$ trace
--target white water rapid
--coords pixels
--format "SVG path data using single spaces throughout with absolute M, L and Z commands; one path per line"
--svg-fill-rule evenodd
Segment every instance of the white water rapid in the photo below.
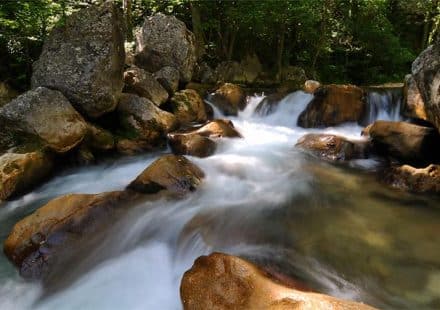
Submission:
M 293 148 L 299 137 L 310 132 L 334 133 L 360 140 L 361 127 L 354 123 L 321 130 L 302 129 L 296 126 L 297 118 L 313 96 L 302 92 L 296 92 L 283 99 L 274 113 L 267 116 L 258 116 L 253 113 L 262 96 L 250 97 L 248 107 L 232 120 L 244 139 L 222 139 L 214 155 L 204 159 L 189 157 L 205 171 L 206 178 L 197 191 L 180 201 L 148 202 L 135 207 L 114 227 L 100 246 L 85 254 L 83 260 L 74 265 L 65 266 L 65 278 L 73 280 L 53 294 L 44 294 L 40 283 L 24 283 L 3 255 L 0 262 L 0 309 L 64 309 L 180 309 L 179 285 L 183 272 L 189 268 L 198 256 L 216 251 L 232 253 L 260 261 L 274 260 L 287 271 L 290 267 L 293 274 L 300 275 L 324 292 L 340 297 L 367 301 L 377 305 L 391 305 L 393 289 L 383 290 L 375 280 L 363 281 L 357 273 L 344 272 L 341 268 L 350 264 L 334 258 L 334 265 L 312 247 L 319 239 L 308 239 L 317 234 L 327 221 L 320 222 L 321 215 L 309 216 L 308 209 L 323 212 L 341 229 L 351 230 L 350 226 L 338 226 L 341 217 L 337 216 L 341 211 L 349 219 L 356 219 L 353 231 L 360 231 L 366 221 L 353 209 L 345 210 L 343 206 L 354 192 L 338 192 L 363 183 L 362 179 L 347 172 L 347 178 L 330 186 L 322 185 L 322 189 L 333 187 L 332 192 L 321 197 L 319 181 L 305 166 L 316 165 Z M 1 236 L 3 241 L 15 221 L 55 196 L 67 193 L 95 193 L 123 188 L 157 157 L 159 153 L 122 159 L 111 163 L 68 171 L 20 199 L 6 203 L 0 210 L 0 222 L 5 227 Z M 375 165 L 373 160 L 354 161 L 351 166 L 364 170 Z M 379 208 L 378 198 L 368 206 L 371 212 Z M 392 221 L 395 217 L 391 211 L 382 216 Z M 312 204 L 306 207 L 304 199 Z M 327 174 L 332 169 L 324 167 Z M 378 264 L 384 264 L 379 256 Z M 349 244 L 357 242 L 347 239 Z

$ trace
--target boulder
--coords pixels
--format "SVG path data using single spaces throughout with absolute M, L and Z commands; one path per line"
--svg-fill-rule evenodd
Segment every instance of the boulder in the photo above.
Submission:
M 142 69 L 136 67 L 132 67 L 125 71 L 124 76 L 125 85 L 124 90 L 125 93 L 133 93 L 148 99 L 158 106 L 162 105 L 164 103 L 168 100 L 168 93 L 156 79 L 152 74 Z
M 53 29 L 45 42 L 39 60 L 34 63 L 32 81 L 32 87 L 42 86 L 61 91 L 75 107 L 90 117 L 97 117 L 107 112 L 114 110 L 116 106 L 123 87 L 123 74 L 125 58 L 124 45 L 124 20 L 121 12 L 113 2 L 108 1 L 101 5 L 88 7 L 77 12 L 68 17 L 64 24 Z
M 306 134 L 298 140 L 296 147 L 309 152 L 321 158 L 331 161 L 341 161 L 365 158 L 367 157 L 368 145 L 368 141 L 352 141 L 340 136 L 329 134 Z
M 318 81 L 312 80 L 308 80 L 306 81 L 305 81 L 303 89 L 305 93 L 306 92 L 312 94 L 320 87 L 321 87 L 321 85 Z
M 6 83 L 4 82 L 0 82 L 0 107 L 7 103 L 13 99 L 18 96 L 18 92 L 16 91 Z
M 87 242 L 93 238 L 94 234 L 106 224 L 106 220 L 116 215 L 114 209 L 118 207 L 127 208 L 126 202 L 136 196 L 134 193 L 122 192 L 110 192 L 96 195 L 90 194 L 70 194 L 54 199 L 14 225 L 4 244 L 4 251 L 6 255 L 19 269 L 23 277 L 36 279 L 47 276 L 54 263 L 62 260 L 63 254 L 67 257 L 72 256 L 75 251 L 72 246 Z
M 200 184 L 204 175 L 202 170 L 183 156 L 175 155 L 164 155 L 155 161 L 140 174 L 128 187 L 130 189 L 142 193 L 151 194 L 166 190 L 168 193 L 180 196 L 184 195 L 195 190 Z
M 178 90 L 179 84 L 179 76 L 180 74 L 178 70 L 172 67 L 168 66 L 167 66 L 154 73 L 154 76 L 158 82 L 162 85 L 162 87 L 166 89 L 169 95 L 171 96 Z
M 412 65 L 412 74 L 425 105 L 425 109 L 428 121 L 435 125 L 440 132 L 440 43 L 438 39 L 435 44 L 430 46 L 419 55 Z
M 52 170 L 52 163 L 49 157 L 42 152 L 37 151 L 23 154 L 11 153 L 6 153 L 0 156 L 0 201 L 21 193 L 35 185 L 49 175 Z
M 417 168 L 407 165 L 400 166 L 391 168 L 386 171 L 384 179 L 386 183 L 390 184 L 393 187 L 407 191 L 422 193 L 440 193 L 440 166 L 432 164 L 424 168 Z
M 275 93 L 267 96 L 263 99 L 261 101 L 257 106 L 254 112 L 258 114 L 259 115 L 264 116 L 274 113 L 282 99 L 286 97 L 286 93 L 282 92 L 283 93 Z
M 194 131 L 194 133 L 203 136 L 211 138 L 241 138 L 242 136 L 234 127 L 232 121 L 224 119 L 217 119 L 212 121 L 211 121 Z
M 213 84 L 217 82 L 215 71 L 205 62 L 201 62 L 201 63 L 195 65 L 195 70 L 192 81 L 203 83 L 201 84 Z
M 376 121 L 363 130 L 363 135 L 368 135 L 371 139 L 373 147 L 379 154 L 400 160 L 404 163 L 421 164 L 425 164 L 433 162 L 438 162 L 440 158 L 440 134 L 433 128 L 416 125 L 404 122 Z
M 118 106 L 118 113 L 123 131 L 124 138 L 144 141 L 148 143 L 152 146 L 160 143 L 165 137 L 167 133 L 177 128 L 178 124 L 175 116 L 168 112 L 162 110 L 149 100 L 133 94 L 122 94 L 120 102 Z
M 240 86 L 233 84 L 229 83 L 225 83 L 214 92 L 210 98 L 211 103 L 217 107 L 225 115 L 237 115 L 239 110 L 243 110 L 246 106 L 247 102 L 246 94 L 244 90 Z
M 87 132 L 84 139 L 84 144 L 88 147 L 94 150 L 101 151 L 108 151 L 114 149 L 115 145 L 115 140 L 112 134 L 108 131 L 94 124 L 88 123 Z
M 67 99 L 58 91 L 52 90 L 43 87 L 39 87 L 21 95 L 7 104 L 0 108 L 0 129 L 3 131 L 10 131 L 16 133 L 17 139 L 29 137 L 32 139 L 36 139 L 53 150 L 61 153 L 66 152 L 78 145 L 83 139 L 87 131 L 87 124 L 78 112 L 72 107 Z
M 414 79 L 410 74 L 405 77 L 405 82 L 403 90 L 404 102 L 403 112 L 405 116 L 418 119 L 428 120 L 427 115 L 425 109 L 425 105 L 417 85 Z
M 194 34 L 188 30 L 183 22 L 174 17 L 159 13 L 145 19 L 145 21 L 143 25 L 136 34 L 136 50 L 135 61 L 137 66 L 151 72 L 155 72 L 166 66 L 170 66 L 176 68 L 180 73 L 180 81 L 187 82 L 191 81 L 196 60 L 196 50 Z
M 171 109 L 173 113 L 181 124 L 187 124 L 193 122 L 203 123 L 208 119 L 207 115 L 204 102 L 200 95 L 194 90 L 190 89 L 185 89 L 174 94 L 170 101 L 171 105 Z
M 147 142 L 140 139 L 139 139 L 118 138 L 116 144 L 116 148 L 118 152 L 118 153 L 126 155 L 133 155 L 145 152 L 147 150 L 152 150 L 155 148 L 151 144 Z
M 191 83 L 186 84 L 185 88 L 194 90 L 203 98 L 204 98 L 212 91 L 213 87 L 213 85 L 211 84 L 205 84 L 193 82 L 189 82 Z
M 329 309 L 360 310 L 375 309 L 364 304 L 340 299 L 327 295 L 305 291 L 301 291 L 301 286 L 288 287 L 275 280 L 266 272 L 249 262 L 241 258 L 221 253 L 214 253 L 208 256 L 202 256 L 197 259 L 191 269 L 185 272 L 181 282 L 180 295 L 184 310 L 207 309 L 225 310 L 230 309 L 307 309 L 325 310 Z
M 168 136 L 168 142 L 170 146 L 173 153 L 177 155 L 189 155 L 199 157 L 206 157 L 211 155 L 215 152 L 216 148 L 216 143 L 211 139 L 205 136 L 193 133 L 169 133 Z
M 338 125 L 345 122 L 356 122 L 360 121 L 364 113 L 366 106 L 364 98 L 364 93 L 362 89 L 353 85 L 326 85 L 316 90 L 314 94 L 314 98 L 308 105 L 306 109 L 302 112 L 298 118 L 298 126 L 306 128 L 331 126 Z

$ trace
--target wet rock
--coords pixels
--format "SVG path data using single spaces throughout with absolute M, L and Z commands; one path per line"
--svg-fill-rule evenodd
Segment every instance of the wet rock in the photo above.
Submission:
M 312 80 L 306 80 L 304 84 L 303 90 L 308 93 L 313 94 L 321 85 L 318 81 Z
M 407 191 L 422 193 L 440 193 L 440 166 L 432 164 L 424 168 L 417 168 L 407 165 L 397 167 L 393 167 L 386 171 L 384 180 L 393 187 Z
M 142 69 L 136 67 L 132 67 L 125 71 L 124 76 L 125 85 L 124 92 L 129 93 L 133 93 L 151 100 L 155 105 L 160 106 L 168 100 L 168 93 L 156 79 L 152 74 Z
M 266 273 L 254 265 L 241 258 L 221 253 L 214 253 L 208 256 L 202 256 L 197 259 L 191 269 L 184 273 L 180 288 L 180 294 L 184 310 L 201 309 L 315 309 L 373 309 L 372 307 L 359 303 L 344 300 L 322 294 L 301 291 L 295 287 L 287 287 L 275 281 Z
M 412 65 L 412 75 L 417 85 L 424 103 L 428 121 L 435 125 L 440 132 L 440 42 L 438 39 L 434 45 L 430 46 L 419 55 Z
M 128 187 L 130 189 L 141 193 L 152 194 L 165 190 L 170 193 L 180 196 L 184 195 L 195 190 L 200 184 L 204 175 L 202 170 L 183 156 L 175 155 L 164 155 L 155 161 L 140 174 Z
M 42 87 L 38 87 L 21 95 L 7 104 L 0 108 L 0 125 L 1 131 L 8 131 L 16 133 L 17 139 L 36 139 L 53 150 L 61 153 L 66 152 L 78 145 L 83 139 L 87 130 L 87 124 L 78 112 L 72 107 L 67 99 L 59 92 Z
M 37 184 L 50 174 L 53 166 L 50 158 L 42 152 L 36 151 L 22 154 L 12 153 L 6 153 L 0 156 L 0 201 L 8 198 L 14 195 L 19 194 Z
M 369 135 L 372 141 L 373 148 L 381 155 L 394 158 L 404 163 L 411 163 L 416 165 L 434 163 L 439 161 L 440 155 L 440 136 L 434 128 L 420 126 L 404 122 L 376 121 L 363 130 L 363 135 Z
M 367 141 L 352 141 L 340 136 L 329 134 L 306 134 L 298 140 L 296 147 L 300 148 L 313 154 L 321 158 L 332 161 L 343 161 L 355 159 L 367 158 L 368 150 L 369 146 Z
M 55 262 L 65 255 L 72 255 L 72 248 L 76 241 L 81 244 L 92 238 L 97 231 L 103 227 L 108 219 L 115 215 L 114 208 L 127 208 L 126 202 L 136 196 L 134 193 L 122 192 L 110 192 L 96 195 L 86 194 L 69 194 L 52 200 L 44 206 L 15 224 L 4 244 L 4 251 L 7 257 L 19 268 L 21 275 L 27 278 L 40 278 L 46 276 Z
M 305 128 L 318 127 L 322 127 L 338 125 L 345 122 L 359 122 L 365 110 L 364 92 L 359 87 L 351 85 L 326 85 L 316 90 L 314 94 L 314 99 L 309 103 L 307 107 L 300 115 L 298 119 L 298 125 Z
M 107 151 L 111 150 L 115 148 L 115 140 L 112 134 L 108 131 L 94 124 L 88 123 L 87 132 L 84 139 L 84 144 L 94 150 L 101 151 Z
M 0 82 L 0 107 L 9 102 L 13 99 L 18 96 L 18 92 L 16 91 L 6 83 L 4 82 Z
M 113 110 L 116 106 L 123 87 L 123 72 L 125 59 L 124 44 L 124 22 L 122 14 L 115 4 L 109 1 L 99 6 L 92 6 L 71 15 L 64 24 L 55 28 L 44 43 L 43 50 L 39 60 L 35 62 L 33 68 L 32 87 L 42 86 L 61 91 L 76 108 L 91 117 L 96 117 Z
M 246 94 L 244 90 L 240 86 L 233 84 L 229 83 L 225 83 L 213 93 L 210 99 L 213 105 L 214 105 L 221 111 L 226 115 L 237 115 L 239 110 L 243 110 L 246 106 Z
M 225 137 L 230 138 L 241 138 L 242 136 L 235 128 L 232 121 L 224 119 L 218 119 L 211 121 L 199 128 L 194 133 L 207 137 L 212 138 L 221 138 Z
M 170 146 L 173 153 L 177 155 L 188 155 L 200 157 L 206 157 L 211 155 L 215 152 L 216 148 L 216 143 L 212 140 L 210 138 L 193 133 L 172 133 L 168 135 L 168 141 Z
M 194 34 L 188 30 L 183 22 L 174 17 L 159 13 L 147 18 L 141 28 L 136 34 L 136 53 L 135 58 L 137 66 L 151 72 L 155 72 L 166 66 L 170 66 L 176 68 L 180 73 L 180 81 L 187 82 L 191 81 L 196 60 L 196 51 Z
M 425 109 L 425 105 L 417 85 L 414 79 L 410 74 L 405 77 L 405 84 L 403 89 L 404 99 L 404 104 L 403 113 L 408 117 L 425 120 L 428 120 L 427 115 Z
M 255 111 L 258 115 L 265 116 L 271 114 L 275 111 L 282 99 L 286 97 L 286 93 L 277 93 L 279 92 L 272 94 L 267 96 L 262 100 L 261 101 L 256 108 Z
M 133 94 L 122 94 L 120 102 L 118 106 L 118 112 L 121 126 L 124 131 L 125 138 L 144 141 L 153 146 L 161 142 L 165 137 L 167 133 L 177 128 L 178 124 L 175 116 L 168 112 L 162 110 L 149 100 Z
M 167 66 L 154 73 L 154 76 L 158 82 L 162 85 L 162 87 L 166 89 L 169 95 L 170 96 L 171 96 L 178 90 L 179 82 L 179 76 L 180 74 L 178 70 L 172 67 L 168 66 Z
M 204 102 L 200 95 L 194 90 L 190 89 L 185 89 L 174 94 L 170 101 L 171 103 L 171 109 L 173 113 L 181 124 L 187 124 L 192 122 L 196 122 L 201 123 L 207 121 L 207 116 Z

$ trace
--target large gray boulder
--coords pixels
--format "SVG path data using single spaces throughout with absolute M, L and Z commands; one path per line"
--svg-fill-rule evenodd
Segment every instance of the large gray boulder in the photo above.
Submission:
M 155 72 L 166 66 L 170 66 L 179 70 L 180 74 L 180 81 L 187 82 L 191 81 L 196 60 L 196 51 L 194 34 L 188 30 L 183 22 L 174 17 L 158 13 L 146 19 L 143 25 L 136 34 L 136 50 L 135 59 L 136 65 L 150 72 Z
M 13 133 L 13 136 L 22 139 L 30 138 L 39 142 L 55 151 L 60 153 L 68 151 L 80 143 L 83 139 L 87 131 L 87 124 L 79 113 L 74 109 L 66 98 L 59 91 L 51 90 L 43 87 L 39 87 L 21 95 L 7 104 L 0 108 L 0 131 Z
M 69 17 L 64 25 L 55 28 L 44 43 L 43 50 L 39 60 L 34 63 L 32 81 L 32 87 L 43 86 L 61 91 L 80 111 L 91 117 L 96 117 L 113 110 L 116 106 L 123 87 L 123 73 L 125 57 L 124 44 L 124 21 L 120 10 L 109 1 L 100 6 L 93 6 L 78 12 Z
M 440 43 L 438 39 L 435 44 L 430 46 L 419 55 L 412 65 L 412 74 L 419 90 L 425 105 L 426 114 L 429 121 L 436 126 L 440 132 Z

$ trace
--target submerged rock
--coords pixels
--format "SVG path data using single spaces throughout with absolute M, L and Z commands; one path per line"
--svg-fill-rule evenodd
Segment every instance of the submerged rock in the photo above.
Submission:
M 185 89 L 174 94 L 170 101 L 171 105 L 171 109 L 173 113 L 181 124 L 187 124 L 193 122 L 201 123 L 206 122 L 208 118 L 205 107 L 205 103 L 199 94 L 195 90 L 189 89 Z
M 225 83 L 212 94 L 211 99 L 212 104 L 216 106 L 225 115 L 237 115 L 239 111 L 243 110 L 246 106 L 246 94 L 244 90 L 240 86 L 233 84 L 229 83 Z
M 135 57 L 136 65 L 150 72 L 155 72 L 166 66 L 170 66 L 176 68 L 180 73 L 180 81 L 187 82 L 191 81 L 196 60 L 196 51 L 194 34 L 188 30 L 183 22 L 174 17 L 159 13 L 147 18 L 141 28 L 136 34 L 136 53 Z
M 124 76 L 125 85 L 124 92 L 129 93 L 133 93 L 146 98 L 150 100 L 159 107 L 168 100 L 168 93 L 156 79 L 152 74 L 142 69 L 136 67 L 132 67 L 125 71 Z
M 50 158 L 42 152 L 37 151 L 23 154 L 13 153 L 7 153 L 0 156 L 0 201 L 8 198 L 14 195 L 21 193 L 35 185 L 46 177 L 51 173 L 53 166 Z
M 189 160 L 183 156 L 175 155 L 164 155 L 155 161 L 140 174 L 128 187 L 130 189 L 141 193 L 152 194 L 165 190 L 170 193 L 181 196 L 195 190 L 199 186 L 204 175 L 203 171 Z
M 170 146 L 173 153 L 177 155 L 188 155 L 200 157 L 206 157 L 211 155 L 215 152 L 216 148 L 216 143 L 209 138 L 195 133 L 172 133 L 168 135 L 168 141 Z
M 363 130 L 363 135 L 369 135 L 372 141 L 373 147 L 379 154 L 397 159 L 404 163 L 423 164 L 428 164 L 432 162 L 438 162 L 440 158 L 440 134 L 433 128 L 420 126 L 404 122 L 376 121 Z
M 180 294 L 183 306 L 185 310 L 200 309 L 288 309 L 343 309 L 347 310 L 352 309 L 362 310 L 375 309 L 364 304 L 340 299 L 322 294 L 302 291 L 295 287 L 288 287 L 274 281 L 268 274 L 249 262 L 238 257 L 220 253 L 214 253 L 208 256 L 202 256 L 197 259 L 191 269 L 184 273 L 180 288 Z
M 0 130 L 16 133 L 17 139 L 37 140 L 55 151 L 61 153 L 69 151 L 82 141 L 87 131 L 87 124 L 78 112 L 72 107 L 67 99 L 59 92 L 42 87 L 38 87 L 21 95 L 7 104 L 0 108 Z
M 329 134 L 306 134 L 298 140 L 296 146 L 326 160 L 335 161 L 342 161 L 356 159 L 366 158 L 368 151 L 368 141 L 352 141 L 340 136 Z
M 306 109 L 302 112 L 298 118 L 298 125 L 305 128 L 318 127 L 322 127 L 338 125 L 345 122 L 357 122 L 361 120 L 366 107 L 364 97 L 364 93 L 362 89 L 353 85 L 327 85 L 322 87 L 321 87 L 314 92 L 314 98 L 308 105 Z
M 384 180 L 393 187 L 404 190 L 409 191 L 421 193 L 440 193 L 440 166 L 432 164 L 424 168 L 417 168 L 407 165 L 397 167 L 393 167 L 386 171 Z
M 125 57 L 124 46 L 124 22 L 122 13 L 113 2 L 108 1 L 99 6 L 92 6 L 75 13 L 68 17 L 64 24 L 55 28 L 50 34 L 44 44 L 41 56 L 33 65 L 32 87 L 43 86 L 61 91 L 79 110 L 91 117 L 96 117 L 113 110 L 116 106 L 123 87 L 123 74 Z

